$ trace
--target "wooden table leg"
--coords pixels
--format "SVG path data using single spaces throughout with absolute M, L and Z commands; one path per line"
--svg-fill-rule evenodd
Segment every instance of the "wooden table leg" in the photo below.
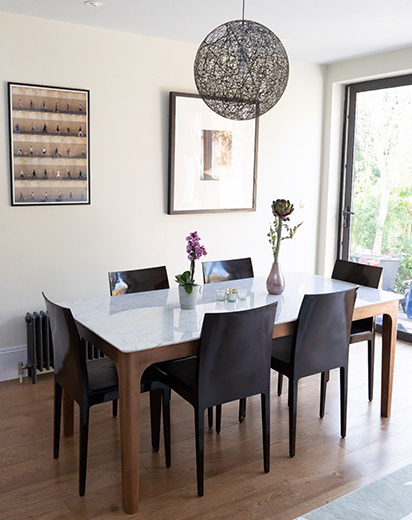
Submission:
M 387 313 L 383 315 L 382 338 L 382 371 L 381 394 L 381 417 L 390 417 L 391 410 L 393 378 L 396 343 L 398 307 L 398 301 L 395 301 L 391 303 L 391 309 L 388 308 Z
M 64 437 L 69 437 L 73 436 L 74 428 L 73 424 L 74 422 L 73 418 L 74 412 L 74 400 L 63 390 L 63 431 Z
M 139 361 L 138 352 L 132 353 L 119 353 L 117 361 L 117 366 L 119 381 L 120 428 L 121 442 L 122 484 L 123 509 L 125 513 L 132 514 L 138 512 L 139 492 L 139 459 L 140 437 L 140 386 L 141 376 L 143 371 L 138 362 Z

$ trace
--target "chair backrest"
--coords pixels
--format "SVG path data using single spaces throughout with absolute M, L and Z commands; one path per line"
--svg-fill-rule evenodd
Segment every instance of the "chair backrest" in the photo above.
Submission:
M 373 288 L 378 288 L 381 280 L 383 268 L 381 267 L 358 263 L 337 259 L 333 270 L 332 277 L 334 279 Z
M 108 273 L 110 290 L 112 296 L 121 294 L 142 292 L 169 288 L 169 284 L 166 266 L 159 266 L 159 267 L 122 271 L 110 272 Z
M 202 262 L 203 278 L 205 284 L 241 279 L 248 278 L 253 278 L 254 276 L 251 258 L 243 258 L 239 259 L 235 259 L 222 261 L 212 261 Z
M 268 393 L 270 386 L 270 370 L 272 339 L 276 312 L 277 302 L 275 304 L 245 311 L 205 314 L 201 334 L 198 361 L 198 373 L 199 405 L 204 409 L 218 404 L 261 393 Z
M 292 361 L 294 365 L 295 375 L 297 379 L 305 376 L 322 372 L 339 367 L 347 366 L 351 325 L 357 290 L 357 287 L 346 291 L 323 294 L 305 295 L 299 313 L 292 352 Z
M 81 403 L 88 397 L 88 380 L 85 357 L 82 353 L 81 340 L 71 310 L 50 301 L 43 293 L 46 304 L 49 317 L 53 345 L 54 361 L 54 369 L 55 379 L 76 402 Z

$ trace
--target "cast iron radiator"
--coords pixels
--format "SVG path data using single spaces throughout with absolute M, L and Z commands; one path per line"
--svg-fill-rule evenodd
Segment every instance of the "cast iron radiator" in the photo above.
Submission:
M 26 313 L 25 319 L 27 330 L 27 365 L 20 368 L 27 368 L 29 378 L 30 376 L 34 385 L 37 381 L 37 371 L 43 372 L 54 368 L 52 340 L 49 320 L 47 312 L 41 311 L 40 312 Z M 85 357 L 88 360 L 104 357 L 103 353 L 83 338 L 81 340 Z

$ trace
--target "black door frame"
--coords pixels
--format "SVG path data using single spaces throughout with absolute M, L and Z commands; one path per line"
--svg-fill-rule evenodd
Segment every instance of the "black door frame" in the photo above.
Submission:
M 345 107 L 343 131 L 341 172 L 340 193 L 338 237 L 337 250 L 337 258 L 349 260 L 351 215 L 355 214 L 352 211 L 352 198 L 353 168 L 357 94 L 361 92 L 391 88 L 402 86 L 412 85 L 412 74 L 407 75 L 388 77 L 347 85 L 345 91 Z M 412 333 L 397 330 L 397 338 L 407 342 L 412 343 Z M 376 323 L 376 331 L 382 333 L 382 326 Z
M 412 73 L 407 75 L 388 77 L 357 83 L 347 85 L 345 91 L 345 106 L 342 147 L 341 179 L 340 188 L 339 216 L 338 231 L 337 258 L 348 260 L 349 256 L 351 216 L 353 214 L 352 209 L 353 160 L 354 156 L 355 129 L 356 117 L 356 108 L 357 94 L 361 92 L 391 88 L 402 86 L 412 85 Z

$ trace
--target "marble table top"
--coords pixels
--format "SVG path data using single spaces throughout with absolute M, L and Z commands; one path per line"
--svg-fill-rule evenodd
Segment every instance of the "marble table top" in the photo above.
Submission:
M 75 319 L 121 351 L 126 353 L 199 339 L 205 313 L 223 312 L 248 309 L 278 302 L 276 323 L 288 323 L 296 320 L 304 294 L 327 293 L 350 289 L 351 284 L 306 273 L 285 273 L 286 284 L 284 294 L 277 296 L 269 295 L 266 290 L 266 277 L 259 277 L 204 285 L 196 308 L 192 310 L 181 310 L 179 303 L 177 286 L 169 289 L 64 302 L 60 304 L 71 309 Z M 358 293 L 355 307 L 361 307 L 376 303 L 398 300 L 400 296 L 386 291 L 360 287 Z M 247 289 L 247 299 L 233 303 L 216 301 L 216 290 L 228 288 Z

